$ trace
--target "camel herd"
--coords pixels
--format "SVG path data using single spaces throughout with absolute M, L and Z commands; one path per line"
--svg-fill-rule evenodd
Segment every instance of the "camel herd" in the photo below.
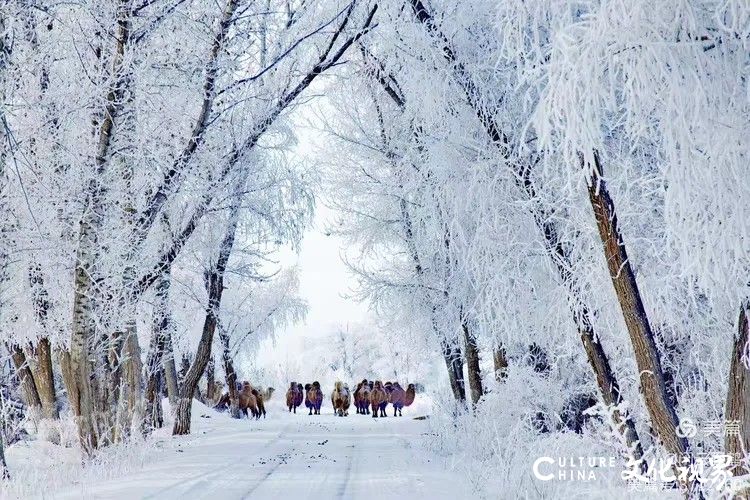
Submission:
M 353 394 L 346 383 L 337 381 L 331 394 L 331 401 L 334 413 L 339 416 L 347 416 L 353 399 L 358 414 L 372 414 L 373 418 L 386 417 L 386 408 L 389 403 L 393 406 L 394 416 L 401 416 L 403 407 L 411 405 L 415 398 L 415 384 L 408 384 L 407 389 L 403 389 L 398 382 L 369 381 L 365 379 L 357 384 Z M 309 415 L 320 414 L 320 408 L 322 404 L 323 394 L 319 382 L 315 381 L 311 384 L 304 385 L 296 382 L 291 382 L 286 394 L 286 402 L 289 412 L 296 412 L 297 407 L 301 406 L 303 401 L 309 410 Z
M 237 383 L 236 387 L 237 393 L 237 400 L 239 412 L 247 417 L 251 416 L 257 419 L 261 416 L 266 417 L 265 403 L 272 397 L 272 395 L 275 390 L 272 386 L 266 389 L 256 388 L 247 381 Z M 231 397 L 229 392 L 222 393 L 223 383 L 216 381 L 215 384 L 213 406 L 216 409 L 222 411 L 229 409 L 231 405 Z
M 415 384 L 409 384 L 404 390 L 398 382 L 369 381 L 365 379 L 357 384 L 353 393 L 347 384 L 337 381 L 331 394 L 331 401 L 335 416 L 348 416 L 352 402 L 356 408 L 358 414 L 371 414 L 374 418 L 386 416 L 386 408 L 389 403 L 393 406 L 394 416 L 401 416 L 403 407 L 411 406 L 415 398 Z M 253 386 L 249 381 L 236 382 L 236 397 L 238 414 L 248 417 L 261 418 L 266 416 L 265 403 L 273 396 L 274 388 L 270 387 L 265 389 Z M 302 385 L 301 383 L 291 382 L 286 394 L 286 405 L 290 412 L 296 413 L 296 409 L 304 403 L 310 415 L 319 415 L 323 400 L 323 392 L 318 381 Z M 229 392 L 222 392 L 223 384 L 216 380 L 214 387 L 212 404 L 215 409 L 222 411 L 230 409 L 232 399 Z

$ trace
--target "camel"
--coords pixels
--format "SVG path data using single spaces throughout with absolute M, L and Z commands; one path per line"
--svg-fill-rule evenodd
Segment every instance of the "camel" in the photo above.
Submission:
M 409 406 L 414 402 L 415 398 L 415 386 L 413 383 L 409 383 L 407 387 L 405 394 L 404 402 L 404 406 L 408 407 Z
M 386 400 L 381 404 L 380 408 L 381 416 L 388 416 L 384 413 L 386 412 L 387 405 L 390 400 L 390 395 L 393 389 L 393 385 L 391 381 L 386 381 L 383 385 L 386 395 Z
M 310 394 L 310 391 L 312 387 L 312 384 L 308 383 L 304 385 L 304 401 L 305 407 L 309 409 L 313 407 L 313 404 L 309 398 Z
M 295 382 L 291 382 L 286 394 L 286 403 L 290 413 L 293 411 L 296 415 L 296 408 L 300 406 L 303 398 L 302 385 Z
M 334 414 L 341 416 L 348 416 L 348 410 L 350 406 L 350 394 L 348 386 L 341 381 L 337 381 L 331 396 L 332 405 L 334 409 Z
M 271 388 L 265 391 L 253 388 L 253 394 L 256 398 L 258 410 L 258 419 L 262 413 L 263 418 L 266 418 L 265 401 L 269 399 L 275 389 Z
M 260 418 L 261 412 L 258 406 L 258 393 L 249 382 L 246 381 L 241 384 L 241 389 L 238 396 L 240 411 L 249 418 L 248 410 L 254 418 Z
M 212 407 L 217 408 L 223 398 L 223 388 L 224 384 L 220 381 L 216 380 L 213 385 L 214 386 L 213 391 L 213 396 L 211 402 Z
M 370 412 L 369 408 L 370 402 L 369 400 L 371 388 L 369 383 L 367 379 L 363 379 L 360 383 L 357 384 L 356 389 L 354 393 L 354 401 L 357 408 L 357 414 L 369 414 Z
M 310 409 L 309 416 L 314 414 L 319 415 L 321 406 L 322 406 L 323 394 L 318 381 L 316 381 L 311 384 L 309 389 L 307 391 L 307 397 L 306 406 Z
M 275 390 L 273 387 L 269 387 L 262 391 L 262 394 L 264 403 L 270 400 Z
M 228 392 L 223 394 L 215 405 L 214 408 L 219 411 L 224 411 L 230 408 L 231 404 L 230 394 Z
M 398 382 L 394 382 L 391 386 L 391 389 L 389 393 L 389 401 L 392 405 L 394 409 L 394 417 L 397 416 L 398 411 L 398 416 L 402 416 L 402 409 L 405 405 L 406 392 L 401 387 Z
M 269 399 L 274 392 L 274 388 L 269 388 L 264 391 L 257 389 L 247 381 L 237 382 L 239 410 L 246 416 L 248 416 L 248 410 L 257 420 L 261 415 L 266 418 L 265 401 Z
M 372 409 L 372 417 L 377 419 L 379 411 L 381 417 L 385 417 L 385 406 L 388 401 L 385 389 L 381 381 L 375 381 L 372 391 L 370 393 L 370 402 Z
M 297 400 L 297 406 L 301 405 L 304 399 L 305 395 L 305 391 L 303 385 L 299 383 L 297 383 L 297 393 L 298 391 Z

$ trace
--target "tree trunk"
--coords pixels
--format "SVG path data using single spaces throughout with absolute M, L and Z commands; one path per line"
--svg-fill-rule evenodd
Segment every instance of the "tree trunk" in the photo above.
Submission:
M 207 273 L 206 284 L 208 295 L 208 302 L 201 339 L 199 343 L 195 358 L 188 371 L 180 388 L 180 397 L 178 403 L 173 430 L 173 435 L 190 434 L 192 399 L 210 357 L 213 339 L 219 318 L 221 300 L 224 288 L 224 275 L 234 242 L 238 219 L 241 191 L 242 186 L 238 183 L 233 198 L 233 204 L 226 233 L 222 241 L 217 261 Z
M 210 356 L 211 346 L 216 325 L 218 310 L 214 311 L 209 305 L 205 319 L 201 338 L 195 358 L 188 371 L 180 389 L 173 430 L 173 435 L 182 435 L 190 433 L 192 400 L 203 372 Z M 220 301 L 221 292 L 213 292 L 209 297 L 209 302 L 215 302 L 218 298 Z M 216 271 L 211 273 L 216 281 Z
M 143 417 L 142 386 L 142 371 L 141 352 L 138 340 L 135 322 L 131 321 L 126 325 L 124 334 L 125 336 L 122 348 L 122 370 L 121 379 L 122 399 L 118 405 L 121 412 L 119 420 L 119 426 L 122 432 L 121 437 L 129 435 L 130 431 L 141 422 Z
M 59 419 L 59 414 L 57 406 L 52 359 L 52 351 L 49 338 L 44 335 L 35 346 L 31 342 L 26 353 L 39 395 L 41 401 L 44 419 Z M 46 335 L 48 326 L 47 320 L 51 306 L 48 293 L 45 286 L 41 267 L 37 262 L 30 266 L 28 277 L 32 293 L 32 299 L 36 320 L 41 331 Z
M 63 380 L 73 415 L 80 415 L 80 409 L 78 405 L 79 400 L 78 387 L 71 364 L 71 358 L 69 349 L 59 348 L 56 351 L 60 367 Z
M 649 322 L 633 270 L 630 263 L 623 238 L 619 230 L 616 210 L 605 183 L 598 154 L 594 152 L 593 178 L 588 188 L 590 202 L 592 207 L 603 246 L 605 258 L 616 294 L 619 301 L 634 351 L 640 379 L 641 391 L 650 416 L 653 429 L 668 451 L 676 456 L 684 456 L 688 450 L 687 440 L 677 435 L 678 421 L 674 407 L 669 398 L 655 338 Z M 583 156 L 580 163 L 585 167 Z
M 183 384 L 191 365 L 191 360 L 188 353 L 183 353 L 181 359 L 181 366 L 178 377 L 178 386 L 181 390 Z
M 0 480 L 10 480 L 10 474 L 5 457 L 4 450 L 4 433 L 0 431 Z M 4 415 L 0 414 L 0 429 L 3 429 L 5 424 L 4 423 L 3 416 Z
M 157 282 L 155 289 L 155 298 L 153 323 L 154 337 L 158 338 L 160 349 L 158 362 L 160 367 L 163 368 L 167 392 L 170 403 L 174 406 L 178 398 L 178 390 L 179 386 L 172 342 L 172 324 L 169 297 L 171 282 L 171 265 L 164 272 Z
M 16 374 L 20 383 L 23 400 L 29 411 L 32 421 L 37 422 L 42 413 L 42 403 L 30 368 L 23 350 L 17 345 L 8 346 L 16 370 Z
M 734 343 L 729 374 L 729 384 L 726 402 L 725 415 L 725 421 L 739 423 L 739 435 L 727 432 L 725 439 L 725 453 L 734 456 L 734 464 L 733 476 L 748 474 L 747 467 L 741 467 L 741 461 L 750 450 L 750 374 L 748 364 L 748 338 L 750 334 L 750 328 L 748 320 L 748 302 L 741 304 L 738 321 L 738 332 Z
M 161 362 L 163 358 L 163 349 L 164 339 L 158 329 L 159 325 L 155 325 L 154 331 L 152 335 L 146 365 L 145 409 L 142 430 L 144 434 L 148 434 L 153 428 L 161 428 L 163 425 L 163 411 L 161 403 Z
M 476 339 L 471 333 L 466 320 L 462 321 L 462 328 L 464 336 L 468 376 L 469 386 L 471 395 L 472 403 L 476 405 L 484 393 L 481 374 L 480 363 L 480 356 L 477 344 Z
M 206 370 L 206 396 L 207 404 L 210 405 L 213 400 L 214 396 L 215 366 L 214 357 L 212 356 L 209 360 Z
M 498 382 L 503 382 L 507 377 L 508 360 L 507 359 L 505 348 L 501 343 L 494 348 L 493 356 L 495 379 Z
M 130 0 L 120 0 L 117 10 L 117 26 L 114 41 L 111 82 L 106 91 L 97 133 L 98 139 L 95 156 L 95 172 L 85 189 L 86 196 L 79 225 L 75 270 L 72 328 L 70 351 L 71 367 L 77 387 L 78 402 L 71 405 L 79 411 L 77 422 L 82 447 L 87 454 L 112 441 L 112 409 L 108 407 L 111 398 L 108 393 L 110 385 L 109 370 L 102 350 L 110 347 L 107 337 L 100 332 L 95 319 L 96 294 L 98 289 L 92 278 L 101 249 L 98 240 L 98 235 L 102 229 L 106 189 L 103 182 L 111 156 L 110 149 L 128 81 L 128 72 L 122 68 L 126 47 L 130 38 L 131 4 Z
M 168 398 L 169 398 L 170 404 L 175 404 L 179 396 L 179 387 L 175 361 L 175 358 L 171 332 L 171 325 L 166 331 L 164 335 L 165 344 L 164 345 L 163 362 L 162 362 Z
M 223 365 L 225 373 L 225 380 L 230 398 L 230 416 L 233 418 L 240 418 L 239 404 L 237 386 L 236 388 L 237 379 L 237 375 L 234 368 L 229 345 L 229 335 L 225 332 L 223 328 L 219 328 L 219 333 L 223 351 L 222 356 Z
M 461 350 L 459 346 L 452 346 L 446 342 L 443 342 L 443 355 L 449 375 L 449 381 L 454 397 L 457 402 L 464 403 L 466 399 L 465 384 L 463 374 L 463 358 Z
M 59 418 L 54 381 L 54 377 L 51 353 L 51 346 L 48 337 L 43 337 L 37 343 L 36 347 L 30 346 L 27 357 L 41 404 L 43 416 L 44 418 L 57 420 Z
M 506 136 L 502 131 L 492 115 L 488 113 L 479 101 L 480 93 L 466 68 L 457 59 L 446 36 L 441 32 L 421 0 L 410 0 L 415 17 L 438 40 L 443 57 L 449 62 L 455 79 L 463 90 L 468 103 L 481 123 L 489 139 L 507 163 L 512 172 L 514 180 L 532 202 L 531 213 L 544 238 L 548 251 L 557 271 L 570 294 L 571 311 L 582 341 L 590 366 L 594 372 L 603 402 L 609 406 L 621 404 L 622 399 L 617 381 L 608 359 L 596 335 L 589 317 L 589 308 L 581 299 L 570 271 L 571 265 L 569 254 L 560 241 L 559 234 L 551 216 L 539 202 L 531 174 L 533 163 L 514 158 Z M 642 458 L 643 452 L 633 421 L 630 417 L 623 418 L 619 411 L 612 412 L 614 426 L 621 432 L 633 457 L 638 460 Z M 388 81 L 381 75 L 381 82 L 397 104 L 403 108 L 403 100 L 388 85 Z M 642 470 L 646 463 L 641 463 Z
M 146 405 L 144 419 L 144 432 L 148 432 L 154 428 L 161 428 L 163 424 L 163 410 L 161 402 L 161 380 L 163 374 L 169 400 L 174 412 L 178 396 L 178 385 L 170 334 L 171 324 L 171 318 L 169 310 L 169 293 L 171 278 L 171 268 L 168 268 L 157 282 L 155 289 L 155 298 L 152 323 L 152 332 L 146 370 L 146 384 L 145 397 Z

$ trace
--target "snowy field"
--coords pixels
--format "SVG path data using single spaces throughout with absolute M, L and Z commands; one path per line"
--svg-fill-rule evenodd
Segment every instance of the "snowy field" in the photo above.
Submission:
M 9 464 L 25 485 L 11 484 L 11 490 L 4 493 L 3 498 L 32 498 L 193 499 L 276 498 L 355 499 L 397 494 L 401 499 L 466 498 L 467 486 L 458 474 L 450 471 L 444 459 L 425 451 L 423 446 L 428 421 L 412 419 L 423 414 L 424 405 L 405 409 L 403 417 L 374 419 L 369 416 L 351 414 L 345 418 L 333 417 L 330 406 L 323 408 L 321 416 L 308 416 L 306 410 L 291 415 L 276 401 L 271 403 L 266 420 L 234 420 L 195 401 L 193 411 L 193 435 L 176 438 L 167 436 L 170 426 L 166 426 L 151 443 L 128 450 L 110 451 L 110 455 L 81 472 L 74 451 L 43 443 L 45 447 L 24 445 L 11 447 L 8 451 Z

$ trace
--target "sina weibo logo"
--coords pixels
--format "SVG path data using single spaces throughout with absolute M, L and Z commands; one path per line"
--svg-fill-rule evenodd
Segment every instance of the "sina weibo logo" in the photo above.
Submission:
M 616 467 L 616 457 L 552 457 L 544 456 L 536 459 L 532 466 L 532 471 L 536 479 L 543 481 L 577 481 L 584 482 L 595 481 L 597 478 L 597 470 Z

